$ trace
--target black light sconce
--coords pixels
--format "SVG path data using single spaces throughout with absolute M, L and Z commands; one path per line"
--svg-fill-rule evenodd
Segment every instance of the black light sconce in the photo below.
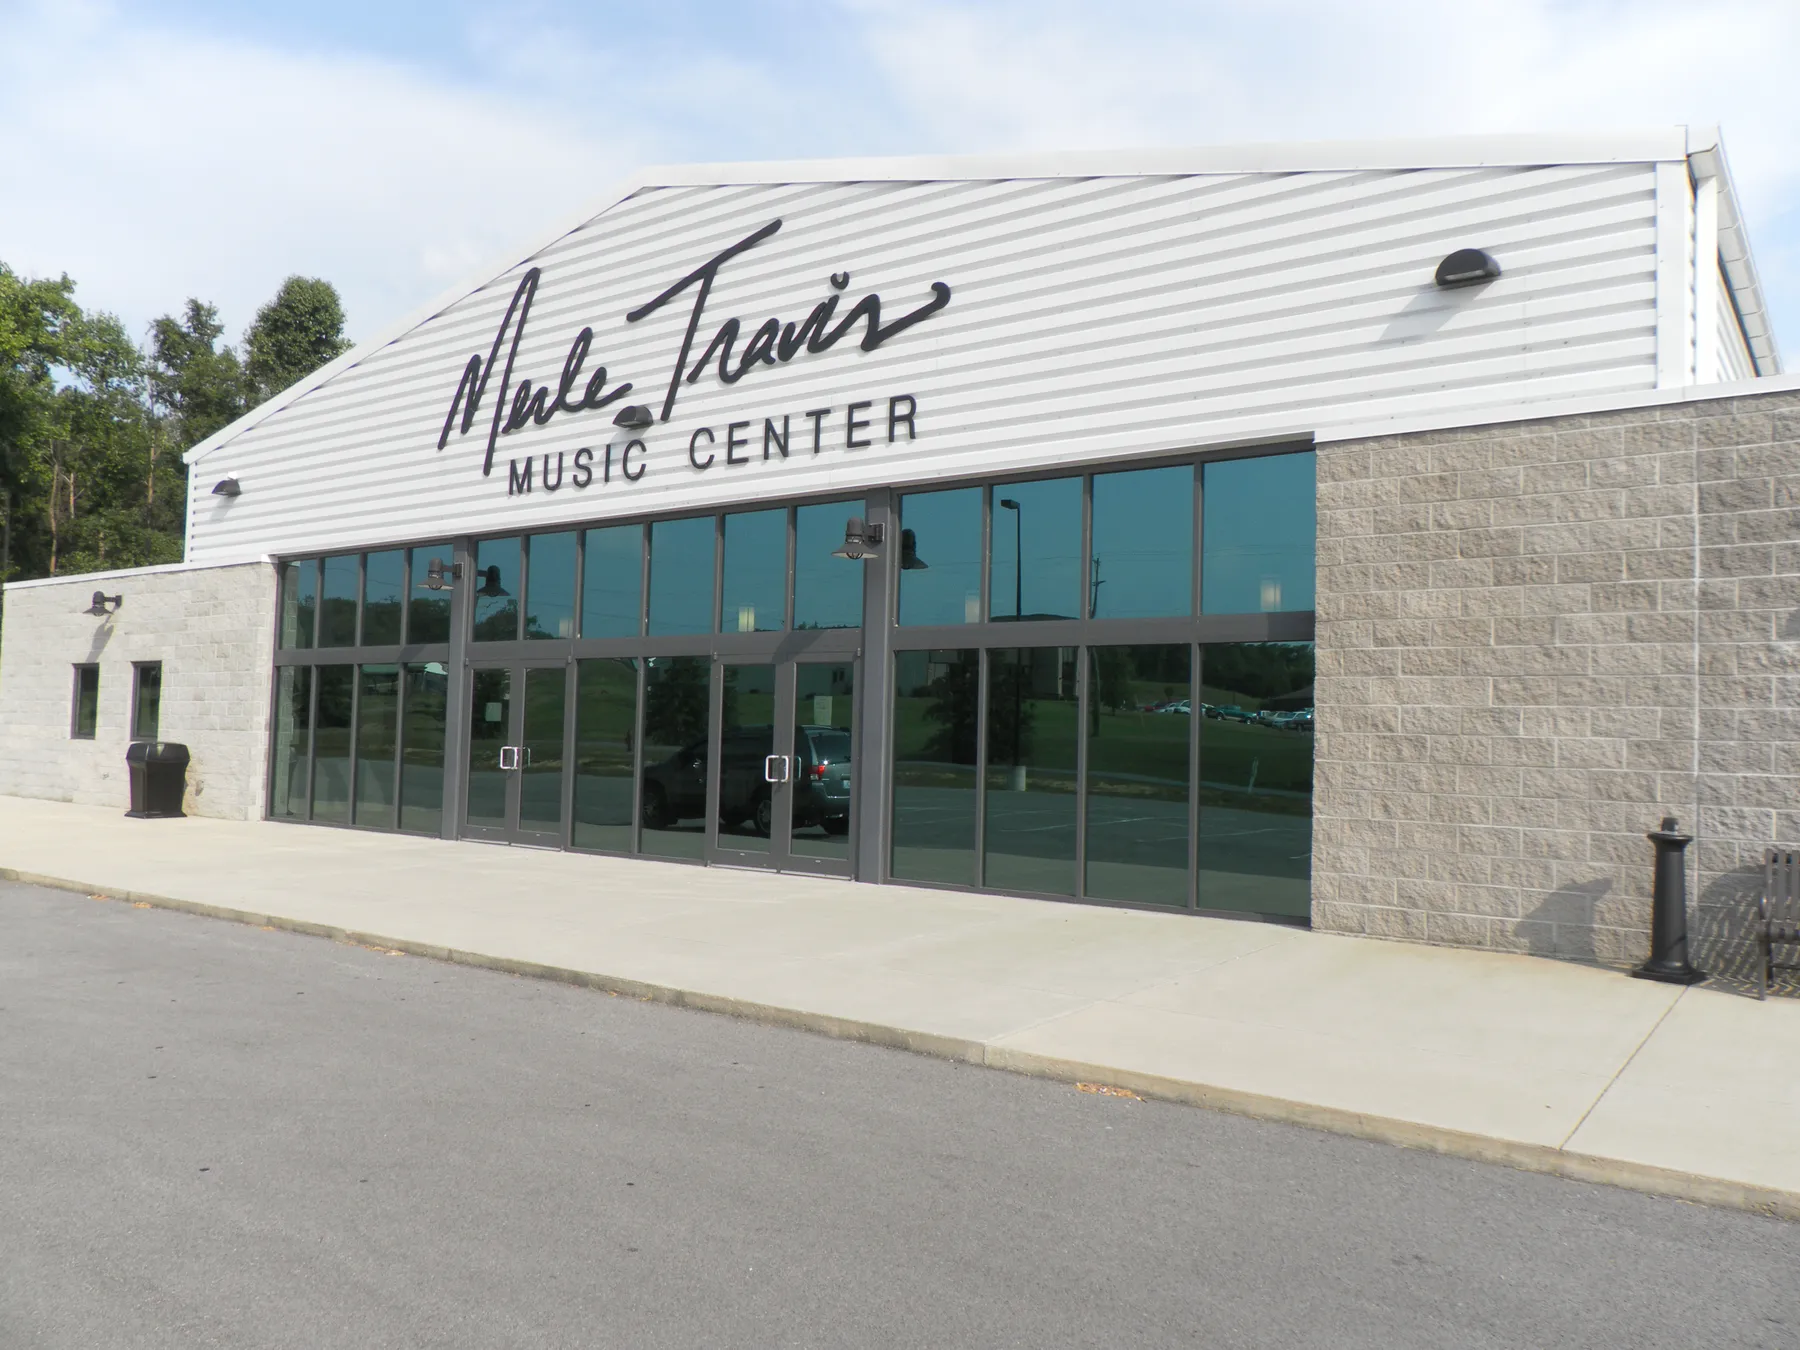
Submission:
M 213 495 L 228 498 L 235 498 L 241 496 L 241 487 L 236 477 L 227 477 L 215 484 L 211 491 Z
M 429 561 L 423 583 L 425 589 L 433 591 L 444 591 L 453 589 L 455 581 L 461 580 L 460 563 L 446 563 L 442 558 L 434 558 Z
M 106 617 L 118 610 L 122 603 L 122 595 L 106 596 L 103 592 L 96 590 L 92 595 L 90 606 L 82 612 L 95 617 Z
M 1450 289 L 1482 284 L 1498 278 L 1502 272 L 1497 261 L 1485 251 L 1474 248 L 1464 248 L 1453 252 L 1442 260 L 1436 269 L 1435 282 L 1439 288 Z
M 844 544 L 833 552 L 832 556 L 856 561 L 880 558 L 877 550 L 883 539 L 883 529 L 878 523 L 867 523 L 861 517 L 850 517 L 846 523 Z
M 614 425 L 627 430 L 640 430 L 652 426 L 654 418 L 650 409 L 643 405 L 629 405 L 620 409 L 614 419 Z
M 903 570 L 928 570 L 928 564 L 918 557 L 915 531 L 903 528 L 900 539 L 901 554 L 899 566 Z
M 501 585 L 501 568 L 497 563 L 481 570 L 482 584 L 476 589 L 475 594 L 487 598 L 510 598 L 510 593 Z

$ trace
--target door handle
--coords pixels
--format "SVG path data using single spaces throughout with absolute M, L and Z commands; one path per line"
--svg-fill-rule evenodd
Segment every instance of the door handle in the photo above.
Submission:
M 519 769 L 519 747 L 513 746 L 499 746 L 498 767 L 503 771 L 510 771 Z
M 791 756 L 772 754 L 765 757 L 764 774 L 765 781 L 772 784 L 789 782 L 791 771 Z M 775 776 L 778 767 L 780 776 Z
M 517 767 L 522 768 L 530 768 L 533 763 L 533 756 L 532 747 L 517 747 L 516 752 L 522 752 L 522 760 L 518 763 Z

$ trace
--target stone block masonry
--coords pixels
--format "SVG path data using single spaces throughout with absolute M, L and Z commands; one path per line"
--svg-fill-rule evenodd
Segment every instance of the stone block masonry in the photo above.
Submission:
M 127 808 L 129 790 L 124 756 L 129 740 L 134 663 L 160 661 L 163 666 L 159 734 L 162 740 L 186 743 L 192 752 L 184 809 L 191 814 L 237 819 L 259 819 L 263 810 L 276 588 L 273 567 L 257 563 L 215 568 L 154 568 L 114 574 L 91 574 L 7 586 L 4 596 L 4 642 L 0 646 L 0 794 Z M 72 738 L 76 665 L 99 666 L 99 707 L 94 739 Z M 123 597 L 117 612 L 103 619 L 85 612 L 96 589 Z
M 1666 813 L 1695 835 L 1689 876 L 1697 960 L 1722 974 L 1748 975 L 1753 967 L 1746 929 L 1769 844 L 1800 845 L 1800 392 L 1780 392 L 1320 445 L 1319 453 L 1316 791 L 1313 923 L 1322 929 L 1624 964 L 1647 956 L 1651 851 L 1643 836 Z

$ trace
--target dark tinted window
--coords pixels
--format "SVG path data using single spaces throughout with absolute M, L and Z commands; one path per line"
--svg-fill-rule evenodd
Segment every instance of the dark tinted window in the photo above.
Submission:
M 503 539 L 482 541 L 477 545 L 473 594 L 474 636 L 475 641 L 495 641 L 516 640 L 519 630 L 521 541 L 517 536 Z
M 1316 455 L 1306 452 L 1213 463 L 1203 466 L 1202 607 L 1206 613 L 1242 613 L 1313 610 L 1314 606 L 1316 519 Z
M 910 494 L 901 498 L 902 568 L 900 575 L 898 622 L 903 625 L 942 625 L 980 622 L 981 528 L 983 488 L 968 488 L 938 492 Z
M 1193 519 L 1193 466 L 1181 466 L 1096 475 L 1093 488 L 1092 548 L 1087 581 L 1095 618 L 1114 618 L 1182 616 L 1192 613 Z
M 699 634 L 712 632 L 714 579 L 715 518 L 708 516 L 656 522 L 651 526 L 651 553 L 649 587 L 649 633 L 653 635 Z
M 314 646 L 318 588 L 318 560 L 308 560 L 304 562 L 288 564 L 283 570 L 281 631 L 280 646 L 289 649 L 305 649 Z
M 643 526 L 635 525 L 587 530 L 584 545 L 581 636 L 588 638 L 636 637 L 641 629 L 643 562 Z
M 975 843 L 977 800 L 976 768 L 979 715 L 979 653 L 972 649 L 899 652 L 895 658 L 894 742 L 892 772 L 892 875 L 898 879 L 965 886 L 977 884 Z
M 1182 907 L 1188 904 L 1191 710 L 1191 647 L 1184 645 L 1104 646 L 1089 648 L 1091 678 L 1087 724 L 1086 895 L 1111 900 Z
M 141 663 L 134 667 L 133 711 L 131 729 L 132 738 L 136 740 L 158 740 L 160 730 L 160 703 L 163 670 L 162 663 Z
M 524 636 L 531 639 L 565 639 L 574 636 L 576 564 L 576 532 L 562 532 L 531 536 L 529 546 Z
M 454 558 L 452 546 L 446 543 L 415 548 L 411 556 L 411 585 L 406 642 L 414 645 L 446 643 L 450 640 L 451 608 Z M 434 561 L 439 563 L 443 585 L 436 590 L 428 585 Z
M 720 617 L 720 632 L 778 631 L 784 627 L 787 584 L 787 511 L 781 509 L 729 514 L 724 517 L 724 552 Z
M 989 614 L 992 620 L 1076 618 L 1081 604 L 1081 533 L 1082 479 L 1066 478 L 1051 481 L 1009 484 L 992 488 Z
M 360 573 L 360 554 L 325 558 L 322 562 L 323 581 L 320 608 L 318 645 L 323 648 L 355 645 L 357 634 L 357 609 Z
M 865 564 L 832 556 L 842 544 L 846 519 L 864 514 L 865 506 L 860 500 L 798 507 L 795 513 L 794 628 L 800 629 L 854 628 L 862 625 Z
M 404 550 L 370 553 L 366 557 L 362 617 L 362 645 L 397 645 L 401 641 L 402 605 L 407 586 Z
M 74 668 L 74 691 L 71 732 L 72 737 L 80 739 L 92 739 L 96 736 L 99 681 L 99 668 L 95 665 L 79 665 Z

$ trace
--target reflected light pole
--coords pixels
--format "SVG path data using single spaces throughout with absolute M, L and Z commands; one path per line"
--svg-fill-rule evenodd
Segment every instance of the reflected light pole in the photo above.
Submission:
M 1014 704 L 1013 791 L 1025 790 L 1021 718 L 1022 714 L 1022 683 L 1024 676 L 1023 651 L 1019 649 L 1014 665 Z M 1015 621 L 1022 621 L 1022 506 L 1016 499 L 999 499 L 999 506 L 1015 513 Z

